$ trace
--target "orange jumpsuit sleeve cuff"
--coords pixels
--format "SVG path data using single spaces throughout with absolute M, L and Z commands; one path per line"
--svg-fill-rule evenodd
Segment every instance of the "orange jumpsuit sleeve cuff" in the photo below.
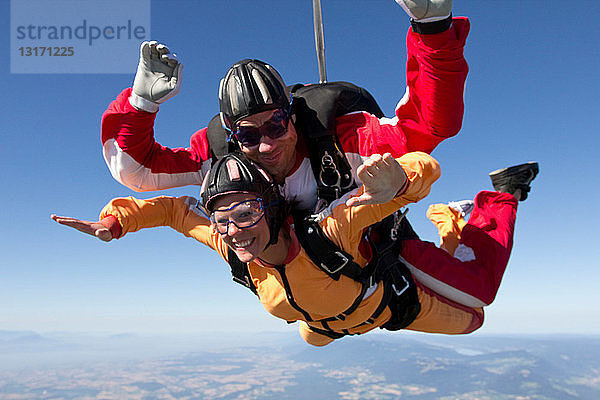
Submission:
M 117 239 L 121 237 L 122 235 L 122 228 L 117 218 L 113 215 L 108 215 L 100 220 L 99 222 L 104 226 L 111 232 L 113 239 Z

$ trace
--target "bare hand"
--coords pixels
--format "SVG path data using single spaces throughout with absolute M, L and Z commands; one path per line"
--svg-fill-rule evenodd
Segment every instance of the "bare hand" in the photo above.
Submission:
M 67 217 L 63 217 L 52 214 L 50 217 L 55 221 L 60 224 L 76 229 L 84 233 L 97 237 L 101 240 L 107 242 L 113 240 L 112 234 L 108 228 L 107 228 L 99 222 L 85 221 L 73 218 Z
M 382 156 L 378 154 L 370 156 L 357 170 L 358 178 L 363 182 L 364 191 L 362 195 L 357 197 L 351 197 L 346 203 L 347 206 L 353 206 L 369 204 L 382 204 L 391 201 L 406 182 L 406 174 L 398 162 L 393 158 L 391 154 L 387 153 Z

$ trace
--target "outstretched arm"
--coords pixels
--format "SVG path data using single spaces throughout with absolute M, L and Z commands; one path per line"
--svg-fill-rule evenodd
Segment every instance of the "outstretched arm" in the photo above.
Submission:
M 220 244 L 218 237 L 210 227 L 210 221 L 196 209 L 197 200 L 190 197 L 170 197 L 163 196 L 151 199 L 143 200 L 131 197 L 114 199 L 103 209 L 97 222 L 81 220 L 68 217 L 50 216 L 54 221 L 106 241 L 119 238 L 128 233 L 138 231 L 142 229 L 161 226 L 167 226 L 187 236 L 195 239 L 213 248 Z
M 394 118 L 378 118 L 374 115 L 366 113 L 352 113 L 337 118 L 337 136 L 352 166 L 356 167 L 362 163 L 361 159 L 372 154 L 383 154 L 388 152 L 397 158 L 408 152 L 417 151 L 431 153 L 440 142 L 457 134 L 461 129 L 464 111 L 464 91 L 468 68 L 464 55 L 464 49 L 470 26 L 468 19 L 464 17 L 446 18 L 451 10 L 452 1 L 428 1 L 439 5 L 428 10 L 436 9 L 437 13 L 423 14 L 425 0 L 397 0 L 407 10 L 409 4 L 415 6 L 409 14 L 413 17 L 406 39 L 407 62 L 406 67 L 406 89 L 395 110 Z M 444 30 L 439 31 L 425 28 L 431 25 Z M 401 47 L 401 40 L 396 40 L 396 47 Z M 428 22 L 430 18 L 443 18 Z
M 452 0 L 395 0 L 411 18 L 411 26 L 407 38 L 407 88 L 404 96 L 398 104 L 396 110 L 397 126 L 405 131 L 407 151 L 421 151 L 429 153 L 443 140 L 457 134 L 461 128 L 464 109 L 464 89 L 468 68 L 462 51 L 469 31 L 469 21 L 465 18 L 452 18 Z

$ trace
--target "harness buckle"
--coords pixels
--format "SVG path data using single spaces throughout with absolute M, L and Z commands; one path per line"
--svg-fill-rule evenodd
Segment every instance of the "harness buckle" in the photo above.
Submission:
M 332 156 L 326 151 L 322 157 L 321 162 L 321 169 L 319 173 L 319 179 L 321 183 L 325 186 L 329 187 L 333 187 L 339 190 L 341 189 L 341 176 L 339 172 Z M 325 174 L 330 175 L 325 178 L 333 178 L 333 183 L 326 183 L 324 179 Z
M 338 251 L 333 252 L 332 254 L 337 256 L 342 262 L 335 270 L 331 270 L 325 263 L 321 263 L 321 268 L 330 274 L 335 274 L 346 266 L 350 260 L 350 259 L 340 252 Z
M 395 213 L 393 214 L 394 218 L 394 222 L 392 227 L 390 230 L 390 239 L 395 242 L 398 238 L 398 231 L 400 227 L 400 224 L 405 217 L 408 211 L 408 208 L 407 208 L 399 213 Z
M 404 287 L 400 290 L 397 289 L 394 282 L 391 286 L 397 296 L 399 296 L 403 294 L 409 287 L 410 285 L 406 278 L 403 276 L 401 276 L 401 277 L 404 282 Z
M 248 287 L 246 288 L 251 288 L 252 286 L 249 280 L 249 278 L 248 276 L 244 276 L 244 279 L 241 278 L 233 275 L 232 280 L 242 285 Z

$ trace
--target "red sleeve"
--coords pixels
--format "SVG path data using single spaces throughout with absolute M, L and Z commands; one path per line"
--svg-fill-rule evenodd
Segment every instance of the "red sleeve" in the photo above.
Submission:
M 201 185 L 203 175 L 202 168 L 206 161 L 210 162 L 209 148 L 206 136 L 206 128 L 197 131 L 191 138 L 190 147 L 170 149 L 159 144 L 154 137 L 154 121 L 156 114 L 135 109 L 128 101 L 132 88 L 127 88 L 109 106 L 102 116 L 101 131 L 101 138 L 105 160 L 112 174 L 118 181 L 136 191 L 157 190 L 193 184 Z
M 366 156 L 388 152 L 397 157 L 411 151 L 422 151 L 430 154 L 441 141 L 457 134 L 461 128 L 464 109 L 464 89 L 468 68 L 463 52 L 470 25 L 466 17 L 456 17 L 448 30 L 438 34 L 426 35 L 417 34 L 409 30 L 407 37 L 407 65 L 406 74 L 407 88 L 404 96 L 397 105 L 395 118 L 378 118 L 368 113 L 354 113 L 337 118 L 337 134 L 346 153 L 355 153 L 361 156 Z

